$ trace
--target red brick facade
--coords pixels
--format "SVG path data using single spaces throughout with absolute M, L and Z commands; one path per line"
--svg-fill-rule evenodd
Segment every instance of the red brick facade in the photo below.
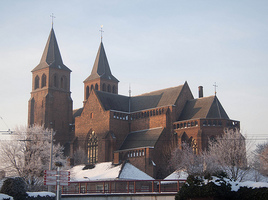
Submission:
M 187 142 L 192 145 L 194 151 L 198 153 L 207 148 L 209 138 L 215 137 L 223 133 L 224 128 L 229 127 L 239 127 L 239 121 L 230 120 L 216 96 L 202 97 L 194 99 L 187 82 L 180 86 L 152 92 L 134 97 L 130 97 L 118 95 L 118 81 L 111 73 L 102 42 L 101 44 L 91 74 L 84 82 L 84 104 L 79 113 L 76 111 L 72 115 L 72 100 L 70 96 L 70 70 L 53 67 L 43 67 L 37 66 L 33 71 L 33 75 L 31 99 L 29 101 L 29 124 L 44 124 L 44 126 L 53 128 L 57 131 L 56 140 L 67 147 L 69 143 L 71 147 L 69 154 L 72 158 L 74 152 L 79 147 L 84 149 L 88 163 L 112 161 L 114 164 L 118 164 L 126 160 L 144 172 L 155 178 L 162 178 L 166 176 L 168 172 L 167 167 L 171 152 L 174 148 L 179 147 L 182 142 Z M 46 85 L 42 85 L 42 81 L 45 73 Z M 75 135 L 73 135 L 71 127 L 75 127 Z M 45 51 L 50 48 L 46 46 Z

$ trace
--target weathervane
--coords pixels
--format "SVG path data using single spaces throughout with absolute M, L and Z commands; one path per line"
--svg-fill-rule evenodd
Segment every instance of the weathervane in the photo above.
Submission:
M 216 81 L 213 86 L 215 87 L 215 97 L 217 92 L 216 89 L 218 86 L 216 83 Z
M 52 15 L 49 16 L 52 18 L 52 29 L 53 27 L 53 19 L 56 18 L 52 12 Z
M 102 30 L 103 26 L 102 24 L 101 26 L 101 30 L 99 30 L 101 33 L 101 42 L 103 37 L 102 34 L 104 31 Z

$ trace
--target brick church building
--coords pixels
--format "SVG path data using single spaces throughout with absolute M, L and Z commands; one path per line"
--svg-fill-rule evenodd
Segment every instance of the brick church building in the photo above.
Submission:
M 127 161 L 154 178 L 162 178 L 167 175 L 167 165 L 171 151 L 183 142 L 189 143 L 197 154 L 207 148 L 208 140 L 222 134 L 225 128 L 235 127 L 239 128 L 241 122 L 230 119 L 224 109 L 216 95 L 203 97 L 203 87 L 199 86 L 199 98 L 194 98 L 187 82 L 175 87 L 154 91 L 136 96 L 126 96 L 118 94 L 118 86 L 119 80 L 112 74 L 104 48 L 103 42 L 101 41 L 91 73 L 84 79 L 84 99 L 82 108 L 73 110 L 70 86 L 70 75 L 71 71 L 63 62 L 53 28 L 52 28 L 39 64 L 32 71 L 32 90 L 29 104 L 28 121 L 29 125 L 40 124 L 47 128 L 52 128 L 56 131 L 55 140 L 65 146 L 65 153 L 72 158 L 78 148 L 83 149 L 87 157 L 87 164 L 111 161 L 115 164 Z

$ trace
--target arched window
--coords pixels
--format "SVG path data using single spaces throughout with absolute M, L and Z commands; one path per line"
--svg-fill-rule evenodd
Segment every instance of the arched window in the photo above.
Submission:
M 87 141 L 87 159 L 89 164 L 93 164 L 98 162 L 98 141 L 94 131 L 92 131 L 92 132 L 89 136 L 88 140 Z
M 63 77 L 62 75 L 60 83 L 60 87 L 63 89 L 67 89 L 67 79 L 64 75 Z
M 86 99 L 88 99 L 89 95 L 89 86 L 87 86 L 86 89 Z
M 42 88 L 46 86 L 46 75 L 44 74 L 42 75 L 41 88 Z
M 92 86 L 91 84 L 91 90 L 95 89 L 94 88 L 93 84 Z
M 57 74 L 54 74 L 53 81 L 54 81 L 53 84 L 54 87 L 58 87 L 58 81 Z
M 116 93 L 116 89 L 114 85 L 112 88 L 112 93 Z
M 102 91 L 106 91 L 106 84 L 104 82 L 102 86 Z
M 98 84 L 95 84 L 95 90 L 98 90 Z
M 39 87 L 39 83 L 40 79 L 39 76 L 36 76 L 35 79 L 35 89 L 38 89 Z
M 111 87 L 108 83 L 107 91 L 110 92 L 111 92 Z

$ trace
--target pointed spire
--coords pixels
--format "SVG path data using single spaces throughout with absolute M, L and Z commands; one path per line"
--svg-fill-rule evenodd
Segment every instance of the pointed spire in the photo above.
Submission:
M 53 27 L 52 28 L 46 44 L 42 57 L 39 64 L 31 71 L 34 71 L 49 67 L 50 68 L 55 68 L 71 71 L 69 68 L 64 65 L 62 60 L 59 48 L 57 42 Z
M 91 72 L 91 74 L 84 82 L 95 79 L 100 78 L 101 78 L 105 79 L 119 82 L 112 74 L 109 65 L 104 48 L 102 41 L 100 44 L 93 68 Z

